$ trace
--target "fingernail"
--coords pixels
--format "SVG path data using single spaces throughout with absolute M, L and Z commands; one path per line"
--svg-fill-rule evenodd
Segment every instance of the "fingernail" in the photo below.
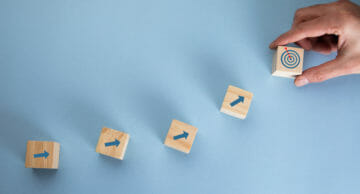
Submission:
M 301 87 L 308 84 L 309 82 L 307 78 L 303 76 L 301 77 L 300 77 L 295 80 L 295 84 L 297 87 Z
M 274 43 L 276 42 L 271 42 L 273 43 L 270 43 L 269 47 L 272 48 L 274 47 Z

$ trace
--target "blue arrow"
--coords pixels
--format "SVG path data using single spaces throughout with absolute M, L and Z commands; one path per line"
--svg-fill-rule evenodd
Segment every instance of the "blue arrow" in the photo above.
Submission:
M 114 144 L 117 148 L 119 146 L 120 142 L 119 140 L 115 139 L 115 141 L 111 142 L 109 142 L 105 143 L 106 148 L 107 147 L 110 146 L 114 146 Z
M 45 153 L 34 154 L 34 158 L 46 157 L 44 158 L 46 159 L 50 154 L 48 152 L 47 153 L 45 149 L 44 152 Z
M 183 134 L 178 135 L 173 137 L 174 140 L 180 139 L 181 138 L 185 138 L 186 140 L 189 134 L 187 132 L 183 131 Z
M 243 96 L 239 96 L 239 98 L 229 104 L 232 106 L 232 107 L 240 103 L 243 103 L 244 101 L 244 97 Z

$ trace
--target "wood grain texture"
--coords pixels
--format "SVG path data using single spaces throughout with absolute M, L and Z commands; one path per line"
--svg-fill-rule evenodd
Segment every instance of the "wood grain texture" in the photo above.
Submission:
M 130 136 L 126 133 L 109 128 L 105 127 L 104 127 L 101 132 L 96 149 L 96 152 L 105 155 L 118 159 L 123 160 L 125 155 Z M 120 144 L 117 146 L 105 146 L 105 143 L 111 142 L 115 141 L 116 140 L 120 141 Z
M 273 76 L 291 78 L 295 78 L 296 75 L 301 75 L 303 70 L 304 49 L 295 47 L 282 46 L 278 46 L 273 58 L 272 69 L 272 74 Z M 299 64 L 296 68 L 290 69 L 282 65 L 281 58 L 282 53 L 286 52 L 285 47 L 289 50 L 293 50 L 297 52 L 299 54 L 300 60 Z
M 241 89 L 231 85 L 230 84 L 226 92 L 220 111 L 231 116 L 242 119 L 245 119 L 248 113 L 251 103 L 253 97 L 252 93 Z M 240 97 L 238 96 L 242 96 L 244 97 L 244 101 L 235 105 L 236 106 L 233 106 L 229 105 Z
M 170 127 L 164 143 L 167 146 L 177 150 L 189 154 L 191 149 L 198 129 L 195 127 L 185 123 L 177 120 L 173 120 Z M 187 138 L 182 138 L 175 140 L 174 141 L 174 136 L 176 136 L 180 135 L 184 133 L 184 131 L 188 133 L 188 134 Z
M 28 141 L 27 144 L 27 150 L 26 154 L 25 167 L 28 168 L 37 168 L 54 169 L 58 169 L 59 162 L 60 144 L 56 142 L 42 141 Z M 34 158 L 34 154 L 44 153 L 44 151 L 45 151 L 50 154 L 45 158 L 45 157 Z

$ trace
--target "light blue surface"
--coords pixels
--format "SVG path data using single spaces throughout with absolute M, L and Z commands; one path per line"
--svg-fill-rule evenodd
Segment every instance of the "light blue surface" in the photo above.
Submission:
M 290 79 L 272 77 L 270 73 L 273 52 L 267 48 L 272 40 L 291 26 L 292 17 L 296 9 L 325 1 L 300 1 L 278 0 L 271 1 L 209 0 L 194 1 L 144 0 L 51 0 L 0 0 L 0 194 L 27 193 L 45 194 L 54 193 L 146 193 L 167 194 L 202 193 L 299 194 L 339 193 L 350 194 L 360 193 L 360 130 L 359 126 L 360 110 L 360 76 L 349 76 L 297 89 Z M 61 144 L 59 171 L 27 170 L 24 165 L 27 140 L 55 140 Z M 131 135 L 125 158 L 121 161 L 97 154 L 95 149 L 102 126 L 125 131 Z M 237 119 L 218 112 L 229 83 L 254 93 L 253 101 L 246 121 Z M 172 119 L 184 121 L 199 128 L 191 153 L 187 155 L 164 146 L 163 142 Z M 306 52 L 305 57 L 305 68 L 322 63 L 335 57 Z

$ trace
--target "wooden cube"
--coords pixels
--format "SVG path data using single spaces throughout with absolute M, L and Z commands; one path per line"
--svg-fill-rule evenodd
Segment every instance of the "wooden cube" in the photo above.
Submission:
M 294 78 L 298 75 L 301 75 L 303 70 L 303 63 L 304 49 L 300 48 L 283 46 L 278 46 L 273 58 L 272 71 L 272 75 L 275 76 L 281 77 Z
M 60 144 L 56 142 L 42 141 L 28 141 L 27 144 L 27 150 L 26 154 L 25 167 L 28 168 L 35 168 L 54 169 L 58 169 L 59 160 Z
M 191 149 L 193 143 L 198 129 L 195 127 L 177 120 L 173 120 L 172 122 L 169 130 L 164 143 L 165 145 L 172 148 L 185 153 L 189 153 Z
M 105 155 L 118 159 L 123 160 L 127 147 L 130 137 L 127 133 L 122 132 L 112 129 L 104 127 L 101 132 L 96 149 L 96 152 Z
M 249 110 L 253 95 L 252 93 L 230 85 L 229 86 L 225 95 L 223 103 L 221 107 L 220 111 L 224 113 L 241 119 L 245 119 Z

